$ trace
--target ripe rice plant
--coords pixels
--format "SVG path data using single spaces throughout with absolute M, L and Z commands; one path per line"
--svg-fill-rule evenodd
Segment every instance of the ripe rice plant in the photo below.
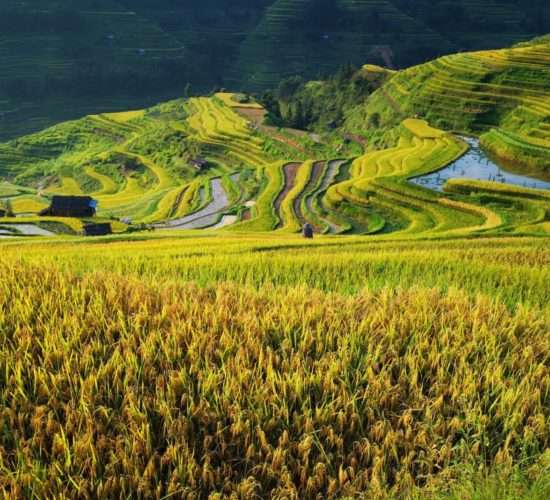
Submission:
M 68 241 L 25 241 L 0 244 L 1 256 L 12 264 L 0 268 L 0 357 L 3 434 L 0 440 L 0 492 L 11 497 L 153 497 L 206 498 L 221 495 L 243 497 L 333 498 L 365 496 L 376 498 L 405 496 L 440 489 L 442 483 L 461 485 L 465 466 L 512 472 L 519 463 L 527 473 L 542 474 L 548 447 L 550 319 L 547 285 L 550 279 L 550 254 L 546 239 L 511 238 L 420 242 L 371 242 L 352 237 L 327 237 L 308 242 L 290 235 L 178 236 L 160 236 L 110 237 L 92 243 Z

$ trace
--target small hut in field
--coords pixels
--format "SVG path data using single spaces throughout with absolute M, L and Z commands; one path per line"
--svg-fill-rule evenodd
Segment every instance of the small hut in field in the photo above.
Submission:
M 302 231 L 303 237 L 307 239 L 312 239 L 314 236 L 314 230 L 312 225 L 308 223 L 305 223 L 303 226 Z
M 112 228 L 110 223 L 97 223 L 95 224 L 87 224 L 83 226 L 84 234 L 86 236 L 103 236 L 112 234 Z
M 199 171 L 202 171 L 206 169 L 208 165 L 208 161 L 206 159 L 200 158 L 194 158 L 196 159 L 191 159 L 189 162 L 190 165 Z
M 41 211 L 39 215 L 43 216 L 62 217 L 74 217 L 78 218 L 85 217 L 93 217 L 96 213 L 97 205 L 97 201 L 88 196 L 54 196 L 49 207 Z

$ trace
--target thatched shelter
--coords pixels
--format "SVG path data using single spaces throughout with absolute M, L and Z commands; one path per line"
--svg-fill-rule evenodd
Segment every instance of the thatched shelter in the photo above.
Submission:
M 112 228 L 110 223 L 98 223 L 94 224 L 87 224 L 83 226 L 85 236 L 103 236 L 112 234 Z
M 49 207 L 41 211 L 39 215 L 43 216 L 66 217 L 93 217 L 96 213 L 97 201 L 88 196 L 54 196 Z

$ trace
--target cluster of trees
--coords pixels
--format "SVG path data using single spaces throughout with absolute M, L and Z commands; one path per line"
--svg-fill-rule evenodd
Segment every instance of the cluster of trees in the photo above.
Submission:
M 364 71 L 352 65 L 347 64 L 343 66 L 333 75 L 321 81 L 307 82 L 302 78 L 298 76 L 288 78 L 282 81 L 275 90 L 266 92 L 261 99 L 269 114 L 271 121 L 278 125 L 307 130 L 324 130 L 337 127 L 341 125 L 347 111 L 366 99 L 373 91 L 380 87 L 385 79 L 384 72 L 375 78 L 371 75 L 366 75 Z

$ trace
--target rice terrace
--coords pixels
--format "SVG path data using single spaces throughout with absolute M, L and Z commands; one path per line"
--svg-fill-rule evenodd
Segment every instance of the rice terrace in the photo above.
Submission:
M 441 55 L 406 65 L 393 64 L 394 53 L 382 43 L 369 45 L 362 65 L 347 65 L 314 80 L 304 66 L 302 76 L 291 73 L 299 44 L 328 43 L 340 32 L 320 22 L 321 32 L 298 41 L 283 37 L 285 27 L 305 8 L 328 9 L 335 2 L 280 0 L 228 19 L 228 29 L 251 30 L 240 46 L 233 38 L 236 61 L 225 82 L 208 93 L 181 89 L 178 97 L 124 111 L 140 98 L 128 95 L 117 109 L 84 116 L 40 127 L 22 123 L 0 135 L 0 480 L 0 492 L 4 498 L 369 499 L 545 499 L 550 497 L 550 38 L 542 28 L 515 37 L 509 2 L 501 2 L 500 22 L 511 32 L 483 50 L 471 33 L 472 51 L 441 44 Z M 185 51 L 199 50 L 171 17 L 180 7 L 163 13 L 140 1 L 135 14 L 152 41 L 179 54 L 178 36 L 187 39 Z M 379 12 L 380 30 L 396 28 L 384 16 L 404 17 L 429 40 L 439 40 L 432 23 L 400 2 L 349 2 L 336 2 L 343 21 L 350 12 Z M 281 58 L 257 60 L 275 34 L 281 39 Z M 214 19 L 216 10 L 206 1 L 204 18 Z M 477 2 L 457 2 L 478 14 Z M 114 44 L 117 36 L 109 34 L 101 42 Z M 214 40 L 206 29 L 200 40 Z M 251 68 L 249 86 L 243 70 Z

